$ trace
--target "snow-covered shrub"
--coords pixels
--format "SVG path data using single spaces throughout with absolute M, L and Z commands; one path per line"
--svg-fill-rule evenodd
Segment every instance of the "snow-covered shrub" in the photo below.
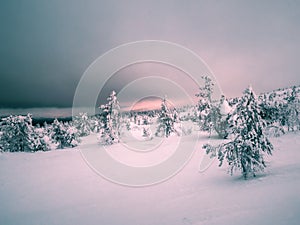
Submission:
M 150 140 L 154 137 L 152 137 L 152 133 L 150 127 L 146 126 L 143 127 L 143 132 L 142 137 L 146 140 Z
M 35 127 L 34 130 L 32 137 L 32 144 L 34 149 L 38 151 L 38 150 L 47 151 L 51 149 L 51 140 L 47 133 L 47 129 L 46 131 L 45 128 L 41 127 Z
M 58 147 L 60 149 L 66 148 L 73 147 L 77 146 L 80 140 L 78 137 L 77 132 L 78 132 L 76 128 L 75 127 L 70 125 L 67 123 L 59 122 L 56 118 L 52 124 L 51 135 L 51 139 L 52 139 L 54 143 L 58 144 L 57 148 Z
M 240 169 L 245 179 L 251 174 L 254 176 L 257 171 L 263 170 L 266 165 L 264 159 L 264 154 L 271 154 L 273 149 L 272 145 L 263 132 L 263 128 L 265 123 L 260 116 L 259 110 L 260 110 L 254 93 L 250 87 L 244 91 L 244 95 L 237 104 L 235 110 L 230 114 L 229 123 L 232 129 L 232 133 L 233 139 L 226 143 L 221 144 L 215 147 L 207 144 L 202 147 L 206 150 L 207 154 L 211 154 L 212 157 L 217 156 L 220 162 L 220 167 L 223 163 L 224 159 L 229 163 L 229 170 L 232 175 L 234 169 Z
M 87 114 L 88 113 L 80 113 L 80 114 L 74 117 L 73 122 L 74 127 L 76 128 L 80 137 L 87 136 L 92 132 L 91 123 L 91 121 Z
M 193 130 L 193 128 L 191 127 L 186 127 L 182 126 L 182 135 L 187 136 L 191 134 L 192 134 Z
M 265 120 L 268 125 L 272 125 L 273 124 L 283 120 L 280 118 L 284 115 L 281 115 L 282 103 L 280 104 L 278 104 L 278 102 L 274 100 L 275 101 L 270 101 L 266 94 L 262 95 L 261 95 L 259 99 L 260 100 L 260 104 L 259 104 L 261 109 L 260 113 L 261 117 Z M 271 99 L 273 99 L 272 97 Z
M 100 119 L 96 116 L 94 116 L 90 118 L 90 127 L 91 131 L 95 133 L 99 133 L 101 128 L 101 126 Z
M 264 131 L 265 135 L 268 137 L 279 137 L 283 135 L 284 133 L 285 135 L 285 132 L 283 128 L 279 126 L 271 125 L 269 126 L 267 126 Z
M 269 93 L 262 94 L 259 98 L 260 105 L 261 109 L 261 114 L 262 118 L 266 121 L 268 126 L 278 126 L 282 128 L 286 131 L 293 131 L 300 130 L 300 87 L 293 86 L 289 88 L 281 89 L 276 90 Z
M 286 118 L 286 124 L 288 128 L 288 131 L 291 131 L 300 130 L 300 99 L 298 99 L 296 91 L 296 87 L 294 86 L 292 89 L 291 93 L 288 93 L 288 96 L 286 97 L 287 103 L 286 110 L 285 108 Z
M 5 151 L 15 152 L 22 151 L 28 151 L 47 150 L 49 149 L 45 146 L 41 149 L 37 144 L 38 142 L 42 142 L 41 138 L 36 132 L 32 123 L 32 119 L 30 113 L 26 116 L 10 116 L 2 119 L 1 124 L 1 128 L 0 145 L 2 150 Z
M 3 133 L 4 132 L 0 131 L 0 153 L 4 151 L 3 147 L 1 143 L 1 137 Z

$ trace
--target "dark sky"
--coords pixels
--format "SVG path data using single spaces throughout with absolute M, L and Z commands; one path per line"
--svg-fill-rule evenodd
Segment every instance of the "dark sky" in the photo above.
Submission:
M 156 39 L 174 42 L 187 47 L 197 53 L 208 65 L 214 73 L 222 89 L 227 96 L 233 96 L 240 95 L 250 82 L 257 93 L 296 84 L 300 86 L 300 69 L 299 65 L 300 51 L 300 1 L 289 0 L 285 1 L 212 1 L 99 1 L 57 0 L 49 1 L 33 0 L 21 1 L 9 0 L 0 2 L 0 107 L 33 107 L 46 106 L 67 107 L 72 105 L 73 96 L 78 82 L 87 67 L 98 57 L 116 46 L 129 42 L 148 39 Z M 109 88 L 114 88 L 114 83 Z

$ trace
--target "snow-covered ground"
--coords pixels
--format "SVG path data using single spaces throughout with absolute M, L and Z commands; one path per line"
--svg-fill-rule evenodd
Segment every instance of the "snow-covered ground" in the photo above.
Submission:
M 201 146 L 208 141 L 205 136 L 201 136 L 195 152 L 191 160 L 178 174 L 164 182 L 158 184 L 140 188 L 124 186 L 113 183 L 96 174 L 84 161 L 79 148 L 80 148 L 99 149 L 96 136 L 92 135 L 85 138 L 78 148 L 45 152 L 29 153 L 0 153 L 0 224 L 59 224 L 144 225 L 157 225 L 236 224 L 300 224 L 300 133 L 291 133 L 281 137 L 271 139 L 275 148 L 274 155 L 267 158 L 268 166 L 263 174 L 259 175 L 256 179 L 243 180 L 238 173 L 232 177 L 226 174 L 226 167 L 219 168 L 216 160 L 205 172 L 199 173 L 199 166 L 204 153 Z M 164 157 L 171 153 L 178 137 L 172 136 L 169 143 L 161 145 L 165 150 Z M 112 156 L 122 158 L 121 143 L 108 148 Z M 161 155 L 154 152 L 147 152 L 152 156 L 150 161 Z M 124 160 L 128 163 L 134 163 L 126 160 L 126 156 Z

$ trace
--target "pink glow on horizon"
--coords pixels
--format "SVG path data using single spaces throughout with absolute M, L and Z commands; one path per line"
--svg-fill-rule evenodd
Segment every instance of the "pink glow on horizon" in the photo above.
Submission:
M 122 108 L 123 111 L 143 111 L 152 110 L 156 110 L 161 108 L 162 99 L 159 97 L 150 97 L 152 98 L 147 98 L 141 99 L 141 100 L 137 102 L 132 105 L 127 106 L 123 107 Z M 167 100 L 167 104 L 169 108 L 173 108 L 175 107 L 173 103 L 171 101 Z

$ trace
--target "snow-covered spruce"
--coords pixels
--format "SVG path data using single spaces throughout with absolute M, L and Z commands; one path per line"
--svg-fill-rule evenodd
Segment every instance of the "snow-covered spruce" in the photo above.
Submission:
M 92 128 L 91 121 L 87 114 L 88 113 L 80 113 L 79 115 L 75 116 L 72 123 L 77 130 L 80 137 L 87 136 L 92 132 Z
M 96 115 L 94 116 L 93 116 L 89 118 L 90 120 L 90 126 L 91 132 L 98 133 L 100 132 L 101 126 L 99 117 Z
M 174 124 L 175 120 L 174 119 L 174 115 L 170 109 L 168 107 L 166 98 L 165 97 L 162 101 L 161 106 L 161 110 L 159 113 L 157 123 L 158 121 L 158 125 L 157 130 L 155 134 L 156 136 L 169 137 L 172 132 L 175 132 Z
M 10 116 L 2 119 L 1 124 L 1 129 L 0 144 L 2 151 L 17 152 L 19 151 L 24 152 L 28 152 L 41 150 L 45 151 L 50 149 L 49 143 L 49 139 L 41 129 L 35 128 L 32 124 L 32 118 L 30 114 L 24 116 Z
M 298 97 L 297 96 L 296 89 L 295 85 L 292 89 L 292 91 L 288 93 L 288 96 L 286 97 L 287 105 L 285 109 L 286 120 L 286 124 L 288 128 L 288 131 L 291 131 L 300 130 L 300 101 Z
M 280 135 L 282 132 L 282 130 L 287 131 L 295 131 L 300 129 L 300 86 L 295 86 L 287 88 L 281 89 L 262 94 L 259 98 L 259 103 L 261 107 L 261 114 L 262 118 L 266 121 L 269 127 L 266 129 L 274 131 Z
M 212 106 L 211 115 L 211 121 L 212 119 L 214 129 L 217 133 L 220 138 L 227 138 L 228 134 L 228 116 L 231 110 L 231 108 L 228 103 L 228 102 L 223 94 L 218 105 Z
M 60 122 L 56 118 L 52 124 L 51 133 L 51 137 L 54 143 L 58 144 L 57 148 L 61 149 L 70 147 L 74 147 L 77 146 L 80 141 L 77 134 L 78 131 L 77 130 L 75 127 L 70 125 L 71 124 Z
M 46 131 L 45 127 L 34 127 L 34 131 L 32 134 L 32 143 L 33 149 L 36 151 L 40 151 L 38 150 L 44 151 L 51 150 L 51 139 L 48 134 L 47 129 Z
M 225 158 L 229 165 L 229 170 L 232 176 L 234 169 L 240 169 L 245 179 L 250 175 L 255 176 L 256 172 L 261 171 L 266 167 L 264 159 L 264 154 L 272 154 L 273 147 L 269 140 L 264 136 L 263 129 L 265 123 L 261 118 L 259 112 L 259 107 L 254 93 L 251 87 L 248 87 L 245 91 L 243 96 L 237 104 L 235 110 L 230 114 L 229 123 L 231 127 L 232 136 L 233 140 L 219 145 L 215 147 L 207 144 L 202 147 L 206 150 L 207 154 L 211 154 L 212 157 L 217 156 L 220 162 L 219 167 L 223 164 Z
M 212 101 L 211 97 L 213 92 L 213 88 L 214 84 L 211 79 L 207 76 L 201 76 L 204 81 L 204 85 L 203 87 L 199 87 L 199 93 L 195 94 L 197 95 L 195 96 L 199 98 L 197 106 L 197 115 L 196 115 L 199 126 L 201 131 L 207 131 L 211 132 L 213 126 L 212 117 Z
M 265 94 L 262 95 L 258 97 L 260 107 L 261 109 L 260 113 L 262 118 L 266 121 L 267 125 L 273 125 L 277 123 L 281 123 L 283 122 L 281 112 L 283 102 L 275 101 L 274 98 L 276 96 L 275 92 L 273 95 L 268 96 Z
M 120 134 L 120 108 L 119 103 L 117 99 L 117 95 L 115 91 L 112 91 L 110 95 L 107 99 L 108 103 L 100 106 L 101 111 L 100 120 L 101 127 L 100 130 L 100 140 L 101 144 L 106 145 L 110 145 L 114 143 L 118 143 L 119 142 Z

